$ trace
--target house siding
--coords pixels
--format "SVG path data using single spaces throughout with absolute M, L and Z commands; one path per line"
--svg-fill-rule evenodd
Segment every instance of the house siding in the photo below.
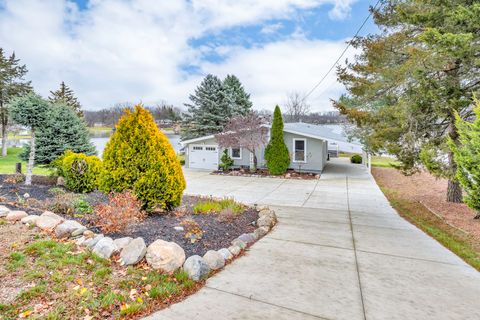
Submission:
M 327 161 L 328 146 L 327 141 L 323 140 L 306 137 L 301 135 L 284 132 L 284 141 L 288 148 L 291 161 L 289 168 L 297 170 L 318 172 L 322 171 Z M 307 159 L 306 163 L 293 162 L 293 139 L 304 139 L 306 142 L 306 157 Z M 190 145 L 218 145 L 215 138 L 205 140 L 185 145 L 185 167 L 189 167 L 189 149 Z M 250 167 L 250 152 L 244 148 L 242 148 L 242 159 L 234 159 L 234 167 Z M 265 147 L 261 147 L 256 152 L 258 164 L 258 168 L 264 168 L 266 164 L 264 157 Z M 219 159 L 218 163 L 221 163 L 220 159 L 224 149 L 220 148 L 218 155 Z

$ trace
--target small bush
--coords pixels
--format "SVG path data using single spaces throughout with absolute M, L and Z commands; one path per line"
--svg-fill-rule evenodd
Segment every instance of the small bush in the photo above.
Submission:
M 88 156 L 82 153 L 76 153 L 69 151 L 67 151 L 53 162 L 53 166 L 56 168 L 59 175 L 65 178 L 65 183 L 68 189 L 75 192 L 84 193 L 94 191 L 98 186 L 99 177 L 102 171 L 102 162 L 97 156 Z
M 142 204 L 133 193 L 129 191 L 125 191 L 120 193 L 110 193 L 108 204 L 100 204 L 95 207 L 95 215 L 90 219 L 106 233 L 117 232 L 124 230 L 127 227 L 132 224 L 142 220 L 145 218 L 145 213 L 142 209 Z
M 357 164 L 361 164 L 363 159 L 361 155 L 356 154 L 352 156 L 351 157 L 350 159 L 351 163 Z
M 232 167 L 234 163 L 233 159 L 229 156 L 228 151 L 228 149 L 225 149 L 223 152 L 221 159 L 220 158 L 221 162 L 219 166 L 222 171 L 227 171 Z
M 203 200 L 194 205 L 193 209 L 194 213 L 199 213 L 203 214 L 210 213 L 219 213 L 225 209 L 230 209 L 235 215 L 243 211 L 244 207 L 230 198 L 226 198 L 218 200 L 211 198 L 209 199 Z
M 55 196 L 44 201 L 39 203 L 35 203 L 35 206 L 60 214 L 72 216 L 75 216 L 93 213 L 93 208 L 84 196 L 68 192 L 62 191 L 64 189 L 58 188 L 53 188 L 49 190 Z
M 184 228 L 185 233 L 184 236 L 185 238 L 190 240 L 192 244 L 193 243 L 202 239 L 203 235 L 203 231 L 197 222 L 196 222 L 192 219 L 185 219 L 180 223 Z

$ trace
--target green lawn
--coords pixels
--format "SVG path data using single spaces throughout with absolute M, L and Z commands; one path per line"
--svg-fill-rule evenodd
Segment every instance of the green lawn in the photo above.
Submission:
M 382 156 L 372 156 L 372 167 L 394 167 L 391 165 L 395 165 L 400 163 L 395 159 L 396 158 Z M 340 152 L 338 157 L 347 157 L 349 158 L 355 154 L 356 153 L 350 153 Z
M 8 153 L 7 157 L 0 157 L 0 174 L 8 174 L 15 173 L 15 165 L 18 161 L 22 163 L 22 173 L 26 173 L 27 163 L 19 158 L 18 155 L 22 150 L 22 148 L 15 148 L 11 147 L 13 148 L 8 148 Z M 46 168 L 41 166 L 35 166 L 33 172 L 34 174 L 41 175 L 48 175 L 51 173 L 51 169 Z

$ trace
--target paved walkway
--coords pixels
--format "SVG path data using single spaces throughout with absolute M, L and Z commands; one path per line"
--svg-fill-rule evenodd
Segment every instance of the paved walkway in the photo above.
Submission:
M 252 246 L 248 253 L 208 280 L 204 288 L 185 300 L 147 318 L 172 320 L 183 319 L 379 319 L 480 319 L 478 300 L 480 296 L 480 274 L 434 240 L 401 218 L 391 207 L 371 176 L 360 166 L 351 165 L 343 159 L 332 159 L 319 181 L 312 181 L 216 176 L 203 172 L 187 171 L 187 193 L 220 196 L 231 196 L 242 202 L 273 205 L 280 220 L 274 231 Z

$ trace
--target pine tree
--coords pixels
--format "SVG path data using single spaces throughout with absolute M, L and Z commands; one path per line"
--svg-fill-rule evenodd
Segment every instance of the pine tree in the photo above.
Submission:
M 2 138 L 2 157 L 7 156 L 7 131 L 9 120 L 9 116 L 8 105 L 9 101 L 18 96 L 24 95 L 32 90 L 31 83 L 30 81 L 25 81 L 24 78 L 28 71 L 25 65 L 19 65 L 19 59 L 17 59 L 14 53 L 9 57 L 5 56 L 3 49 L 0 47 L 0 119 Z
M 185 104 L 188 108 L 188 113 L 183 122 L 182 139 L 189 139 L 221 132 L 231 117 L 231 111 L 225 97 L 222 80 L 215 76 L 210 74 L 205 77 L 200 85 L 196 88 L 195 93 L 189 97 L 191 104 Z
M 290 160 L 288 148 L 284 141 L 284 135 L 283 130 L 284 126 L 281 112 L 279 106 L 277 105 L 274 112 L 272 125 L 271 129 L 271 133 L 270 140 L 265 150 L 265 158 L 267 166 L 271 174 L 276 175 L 280 175 L 285 173 L 288 168 L 290 164 Z
M 71 108 L 79 117 L 83 117 L 83 112 L 81 109 L 81 105 L 78 100 L 75 96 L 73 90 L 70 88 L 62 81 L 60 87 L 57 91 L 50 91 L 51 94 L 48 100 L 53 103 L 61 103 Z
M 227 75 L 223 82 L 224 89 L 229 103 L 230 104 L 229 108 L 232 112 L 232 116 L 245 116 L 251 112 L 252 108 L 252 103 L 250 100 L 250 94 L 246 93 L 243 86 L 238 78 L 234 75 Z
M 35 161 L 36 132 L 38 128 L 41 128 L 45 124 L 48 117 L 50 106 L 48 102 L 41 97 L 33 93 L 28 93 L 27 95 L 16 98 L 9 103 L 9 110 L 13 120 L 19 124 L 29 128 L 31 132 L 30 149 L 25 182 L 26 185 L 31 185 L 32 176 L 32 172 Z
M 138 198 L 143 202 L 146 209 L 160 208 L 165 209 L 170 209 L 177 206 L 181 203 L 183 191 L 186 185 L 181 166 L 174 150 L 168 139 L 158 128 L 151 113 L 144 109 L 142 105 L 136 105 L 134 111 L 127 110 L 116 126 L 116 130 L 107 144 L 103 153 L 104 170 L 100 179 L 100 189 L 106 192 L 132 190 Z
M 449 146 L 453 152 L 455 160 L 458 166 L 456 174 L 458 180 L 462 186 L 465 192 L 464 202 L 478 213 L 475 218 L 480 219 L 480 101 L 476 99 L 476 105 L 473 111 L 477 117 L 472 123 L 462 120 L 458 113 L 456 116 L 456 125 L 459 136 L 459 144 L 454 143 L 453 139 L 449 139 Z
M 49 112 L 48 118 L 44 125 L 37 130 L 36 137 L 36 164 L 48 164 L 68 150 L 78 153 L 83 153 L 89 156 L 96 154 L 95 146 L 91 143 L 88 130 L 84 120 L 78 116 L 73 110 L 62 102 L 53 104 Z M 20 155 L 22 159 L 26 160 L 30 151 L 30 147 L 28 144 Z
M 400 168 L 407 174 L 412 174 L 424 166 L 434 175 L 448 179 L 447 200 L 451 202 L 461 202 L 462 190 L 455 176 L 457 166 L 452 153 L 446 144 L 448 138 L 458 143 L 458 135 L 455 125 L 455 113 L 466 119 L 472 114 L 473 93 L 480 91 L 480 65 L 477 60 L 480 49 L 480 2 L 468 0 L 449 1 L 439 0 L 405 0 L 401 1 L 382 1 L 382 7 L 374 10 L 373 16 L 382 33 L 353 39 L 350 44 L 360 52 L 354 61 L 338 71 L 339 79 L 347 88 L 349 95 L 336 102 L 336 106 L 360 127 L 361 140 L 368 143 L 368 148 L 373 151 L 386 151 L 397 156 L 401 164 Z

